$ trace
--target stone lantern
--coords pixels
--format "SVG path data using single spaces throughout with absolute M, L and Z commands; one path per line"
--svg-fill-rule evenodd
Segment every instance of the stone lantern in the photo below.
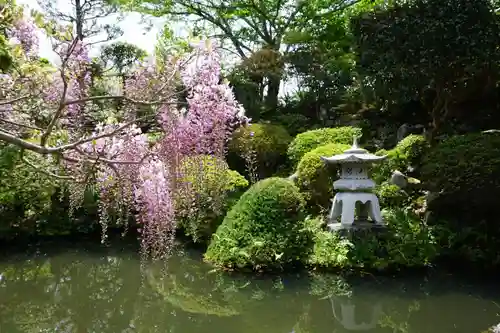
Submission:
M 340 178 L 333 183 L 333 188 L 339 191 L 332 200 L 332 207 L 329 216 L 329 226 L 331 229 L 342 228 L 384 226 L 383 222 L 378 198 L 372 191 L 375 186 L 375 182 L 368 177 L 368 170 L 372 163 L 384 160 L 388 156 L 377 156 L 369 153 L 364 149 L 358 147 L 357 138 L 355 135 L 352 147 L 341 154 L 328 157 L 320 157 L 327 164 L 341 164 L 341 171 Z M 341 223 L 335 223 L 338 217 L 341 217 Z

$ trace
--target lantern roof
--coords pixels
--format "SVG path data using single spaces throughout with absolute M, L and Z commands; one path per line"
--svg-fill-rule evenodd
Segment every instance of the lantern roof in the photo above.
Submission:
M 327 163 L 364 163 L 375 162 L 383 160 L 387 157 L 387 155 L 379 156 L 370 153 L 366 150 L 358 146 L 358 137 L 354 135 L 352 146 L 341 154 L 336 155 L 329 157 L 321 157 L 322 160 Z

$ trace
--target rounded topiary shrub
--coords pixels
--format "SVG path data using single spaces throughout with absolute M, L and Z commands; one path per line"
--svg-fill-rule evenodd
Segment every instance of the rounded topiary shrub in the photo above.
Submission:
M 332 184 L 337 178 L 338 166 L 328 166 L 321 160 L 321 156 L 330 156 L 343 153 L 349 146 L 345 144 L 339 144 L 333 143 L 318 147 L 304 155 L 300 161 L 297 168 L 297 184 L 299 188 L 304 194 L 306 200 L 309 204 L 311 211 L 315 212 L 322 208 L 327 209 L 330 205 L 330 201 L 333 194 L 333 189 Z
M 344 144 L 352 144 L 354 135 L 359 136 L 362 134 L 361 129 L 348 126 L 347 127 L 329 128 L 325 128 L 317 129 L 298 134 L 289 145 L 287 153 L 290 161 L 295 165 L 298 163 L 305 154 L 320 146 L 331 143 Z
M 209 241 L 212 234 L 221 222 L 228 209 L 232 206 L 239 197 L 244 189 L 248 186 L 248 181 L 240 174 L 236 171 L 230 170 L 226 162 L 213 156 L 206 155 L 190 156 L 183 160 L 179 168 L 182 175 L 178 180 L 179 185 L 182 190 L 177 192 L 177 196 L 175 201 L 176 207 L 176 217 L 179 228 L 196 243 L 204 243 Z
M 238 171 L 243 174 L 248 174 L 252 177 L 260 179 L 273 175 L 287 163 L 286 152 L 289 144 L 292 138 L 283 126 L 263 123 L 250 124 L 250 125 L 238 128 L 234 133 L 232 139 L 229 143 L 229 147 L 228 162 L 231 168 Z
M 304 230 L 304 200 L 298 189 L 291 181 L 282 178 L 272 177 L 258 182 L 249 188 L 228 213 L 212 238 L 211 242 L 205 254 L 206 261 L 222 267 L 233 269 L 241 269 L 250 268 L 260 270 L 269 269 L 278 269 L 300 261 L 307 255 L 310 248 L 310 234 Z
M 429 144 L 425 138 L 421 135 L 415 135 L 413 134 L 406 137 L 402 140 L 391 150 L 381 150 L 375 153 L 380 156 L 387 155 L 387 159 L 374 165 L 371 172 L 371 176 L 374 181 L 379 184 L 389 179 L 393 171 L 397 170 L 406 173 L 408 168 L 411 167 L 418 171 L 422 163 L 422 159 L 428 152 L 430 148 Z
M 486 264 L 500 264 L 500 227 L 498 223 L 498 213 L 497 208 L 500 204 L 500 133 L 476 133 L 451 137 L 436 145 L 425 158 L 422 165 L 421 179 L 427 187 L 437 194 L 428 204 L 428 209 L 436 219 L 431 220 L 447 221 L 446 226 L 450 228 L 456 240 L 461 252 L 471 261 L 480 261 Z

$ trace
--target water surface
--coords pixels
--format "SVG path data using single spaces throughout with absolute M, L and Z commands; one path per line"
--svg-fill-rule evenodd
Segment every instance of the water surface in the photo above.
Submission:
M 428 277 L 400 278 L 396 279 L 368 277 L 350 282 L 333 275 L 324 275 L 269 277 L 249 277 L 216 273 L 200 261 L 199 254 L 181 253 L 170 260 L 167 268 L 153 263 L 142 264 L 134 250 L 114 248 L 96 249 L 92 246 L 77 244 L 64 249 L 40 250 L 33 254 L 11 254 L 0 257 L 0 333 L 37 332 L 91 333 L 200 333 L 305 333 L 359 332 L 380 333 L 388 332 L 413 333 L 477 333 L 500 321 L 500 289 L 489 283 L 473 283 L 442 273 L 435 273 Z

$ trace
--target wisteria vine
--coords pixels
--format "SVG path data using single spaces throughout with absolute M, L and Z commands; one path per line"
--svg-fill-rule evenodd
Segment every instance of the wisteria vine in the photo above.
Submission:
M 0 112 L 7 115 L 8 123 L 0 123 L 0 139 L 62 162 L 55 177 L 73 180 L 69 185 L 71 202 L 76 205 L 90 182 L 99 192 L 100 217 L 104 236 L 111 218 L 127 216 L 132 212 L 140 226 L 143 250 L 157 258 L 168 253 L 174 239 L 176 208 L 174 200 L 190 185 L 182 182 L 182 171 L 179 167 L 184 159 L 201 154 L 224 158 L 227 141 L 235 124 L 247 121 L 228 84 L 221 80 L 221 60 L 215 42 L 204 41 L 194 46 L 193 52 L 180 59 L 161 62 L 163 66 L 156 66 L 150 62 L 140 65 L 126 83 L 122 95 L 106 94 L 102 96 L 91 95 L 90 59 L 86 45 L 78 40 L 52 36 L 56 42 L 54 49 L 61 59 L 61 66 L 33 70 L 37 45 L 35 26 L 21 17 L 11 27 L 10 34 L 21 47 L 26 57 L 17 60 L 27 71 L 7 73 L 0 78 L 5 83 L 0 90 Z M 89 130 L 87 124 L 91 111 L 98 107 L 96 102 L 123 100 L 126 112 L 123 117 L 96 124 Z M 162 133 L 162 138 L 153 145 L 137 123 L 156 121 Z M 187 96 L 186 103 L 179 99 L 179 85 Z M 27 128 L 31 138 L 25 139 Z

